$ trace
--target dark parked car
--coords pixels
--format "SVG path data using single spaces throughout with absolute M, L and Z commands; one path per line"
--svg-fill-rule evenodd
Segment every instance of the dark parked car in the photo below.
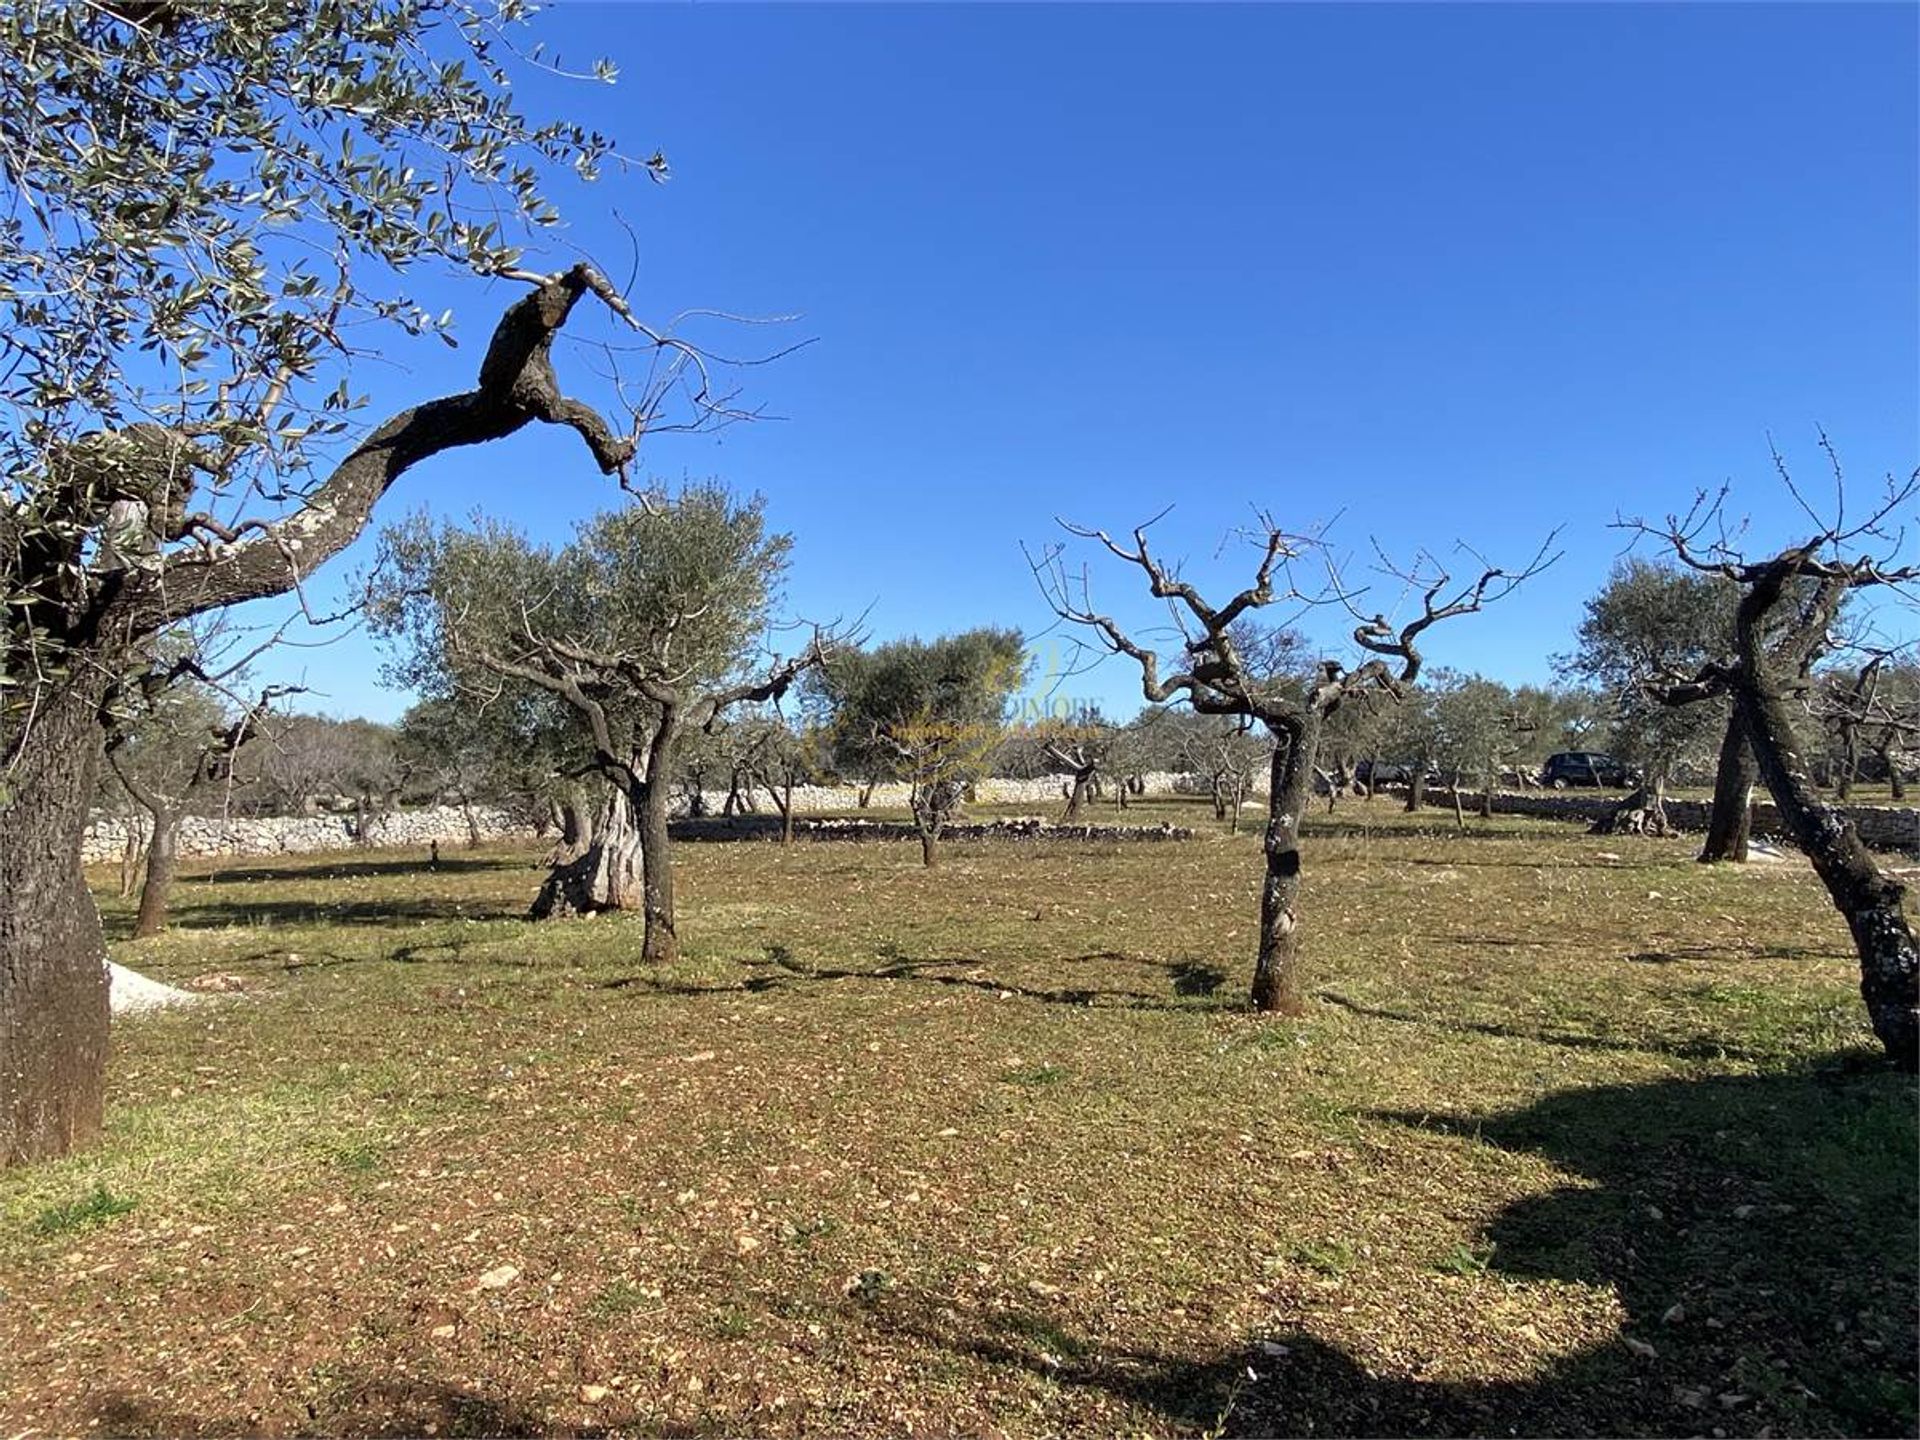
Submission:
M 1355 778 L 1359 783 L 1372 787 L 1378 785 L 1411 785 L 1415 767 L 1409 762 L 1391 762 L 1383 761 L 1376 764 L 1369 760 L 1361 760 L 1355 766 Z M 1429 783 L 1439 780 L 1438 772 L 1429 768 L 1426 778 Z
M 1541 784 L 1562 790 L 1571 786 L 1608 786 L 1626 788 L 1639 782 L 1638 772 L 1608 754 L 1596 752 L 1563 752 L 1549 756 L 1541 775 Z

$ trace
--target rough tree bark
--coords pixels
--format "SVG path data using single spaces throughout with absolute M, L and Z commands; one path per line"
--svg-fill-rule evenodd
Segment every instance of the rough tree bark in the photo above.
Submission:
M 7 778 L 10 794 L 0 806 L 0 1128 L 0 1158 L 10 1165 L 64 1154 L 97 1138 L 101 1126 L 109 1012 L 104 940 L 94 900 L 84 881 L 80 857 L 103 741 L 98 717 L 107 685 L 100 672 L 86 667 L 57 689 L 33 718 L 34 733 Z
M 122 900 L 131 895 L 138 880 L 141 862 L 145 852 L 145 840 L 141 826 L 130 812 L 126 820 L 126 831 L 119 871 L 118 894 Z
M 536 421 L 565 425 L 580 433 L 605 474 L 623 468 L 635 453 L 634 437 L 617 435 L 596 412 L 561 392 L 550 358 L 552 341 L 581 297 L 596 292 L 622 315 L 626 305 L 591 265 L 543 278 L 504 312 L 485 353 L 475 388 L 400 412 L 370 432 L 289 516 L 219 533 L 186 511 L 195 472 L 225 468 L 199 455 L 189 439 L 158 426 L 133 426 L 95 448 L 134 453 L 135 464 L 88 475 L 86 446 L 53 458 L 54 492 L 72 513 L 30 531 L 15 530 L 0 513 L 0 548 L 19 593 L 36 596 L 33 604 L 4 617 L 8 672 L 38 673 L 30 658 L 36 646 L 65 647 L 61 678 L 42 688 L 23 717 L 5 716 L 6 795 L 0 797 L 0 1155 L 8 1163 L 61 1154 L 96 1137 L 102 1116 L 108 1017 L 104 941 L 80 862 L 87 810 L 104 747 L 101 713 L 107 680 L 151 635 L 192 615 L 287 592 L 362 533 L 378 501 L 408 469 L 446 450 L 503 438 Z M 111 509 L 125 498 L 147 502 L 154 546 L 134 564 L 112 569 L 94 543 Z M 125 474 L 161 475 L 149 492 L 124 497 Z
M 1745 863 L 1749 854 L 1753 793 L 1759 774 L 1740 711 L 1735 707 L 1730 713 L 1720 749 L 1707 833 L 1699 858 L 1702 863 L 1728 862 Z
M 147 852 L 146 871 L 132 933 L 132 939 L 144 939 L 160 934 L 166 927 L 171 887 L 175 876 L 181 811 L 163 807 L 152 811 L 152 829 Z
M 597 822 L 582 812 L 577 792 L 565 802 L 573 843 L 565 842 L 550 862 L 551 868 L 530 910 L 530 917 L 539 920 L 589 914 L 603 910 L 631 908 L 641 892 L 642 840 L 631 795 L 623 789 L 608 787 Z
M 958 783 L 946 780 L 916 782 L 909 797 L 910 808 L 921 843 L 924 868 L 937 868 L 940 852 L 940 843 L 947 825 L 963 800 L 964 790 Z
M 1255 1011 L 1291 1016 L 1305 1014 L 1306 1004 L 1298 937 L 1301 878 L 1300 825 L 1310 799 L 1320 722 L 1317 714 L 1310 710 L 1297 719 L 1272 729 L 1277 743 L 1270 765 L 1268 819 L 1264 840 L 1265 872 L 1261 895 L 1259 943 L 1250 997 Z
M 1920 952 L 1905 911 L 1905 887 L 1879 869 L 1849 820 L 1822 798 L 1814 784 L 1795 730 L 1789 684 L 1779 673 L 1762 640 L 1762 624 L 1810 557 L 1791 551 L 1754 573 L 1736 612 L 1738 663 L 1727 679 L 1759 769 L 1789 834 L 1808 856 L 1854 938 L 1861 969 L 1861 994 L 1873 1029 L 1892 1064 L 1910 1073 L 1920 1067 Z M 1839 606 L 1836 592 L 1827 613 Z
M 642 957 L 649 962 L 666 963 L 679 959 L 676 923 L 668 809 L 671 757 L 680 726 L 678 706 L 665 706 L 649 740 L 637 798 L 643 851 L 643 911 L 645 930 Z

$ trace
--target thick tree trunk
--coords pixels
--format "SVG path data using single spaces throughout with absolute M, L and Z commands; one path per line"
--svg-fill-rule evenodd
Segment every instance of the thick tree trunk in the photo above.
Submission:
M 552 868 L 529 912 L 532 919 L 541 920 L 637 907 L 641 899 L 641 837 L 632 796 L 620 788 L 609 786 L 597 824 L 580 810 L 578 791 L 569 796 L 566 806 L 581 843 L 577 854 L 565 854 L 565 842 L 550 862 Z
M 919 831 L 921 843 L 924 868 L 937 868 L 938 850 L 939 834 L 935 828 L 923 828 Z
M 668 808 L 668 778 L 671 773 L 671 756 L 680 723 L 670 707 L 655 729 L 648 748 L 644 789 L 638 800 L 643 862 L 645 936 L 642 957 L 650 962 L 667 963 L 679 959 L 677 938 Z
M 467 828 L 468 835 L 466 848 L 472 850 L 480 848 L 482 841 L 481 829 L 476 808 L 470 803 L 463 801 L 462 807 L 463 815 Z
M 175 873 L 181 812 L 165 808 L 152 812 L 152 831 L 147 850 L 146 872 L 132 933 L 134 939 L 150 938 L 162 932 L 166 925 L 171 887 Z
M 1753 791 L 1759 773 L 1738 707 L 1731 709 L 1720 750 L 1707 834 L 1699 859 L 1702 863 L 1726 862 L 1743 863 L 1748 859 Z
M 1910 1073 L 1920 1066 L 1920 953 L 1904 909 L 1905 886 L 1881 872 L 1848 819 L 1819 796 L 1799 750 L 1787 701 L 1761 678 L 1744 677 L 1735 694 L 1760 771 L 1789 832 L 1808 856 L 1853 935 L 1861 967 L 1861 992 L 1872 1027 L 1893 1064 Z
M 1251 991 L 1251 1002 L 1255 1011 L 1293 1016 L 1306 1013 L 1298 930 L 1301 879 L 1300 824 L 1310 798 L 1320 718 L 1311 714 L 1290 728 L 1275 751 L 1270 769 L 1268 822 L 1264 842 L 1266 865 L 1261 901 L 1259 946 Z
M 1092 787 L 1095 773 L 1092 769 L 1081 769 L 1075 773 L 1062 822 L 1068 824 L 1077 823 L 1081 818 L 1082 808 Z
M 1796 732 L 1789 685 L 1773 672 L 1773 660 L 1762 643 L 1766 618 L 1781 602 L 1806 552 L 1788 552 L 1752 578 L 1735 614 L 1739 668 L 1730 676 L 1733 700 L 1762 777 L 1791 836 L 1808 857 L 1852 934 L 1860 963 L 1862 996 L 1872 1027 L 1893 1065 L 1910 1073 L 1920 1068 L 1920 952 L 1904 909 L 1905 887 L 1879 869 L 1847 817 L 1818 794 Z M 1811 612 L 1823 631 L 1846 594 L 1846 584 L 1825 580 Z
M 34 730 L 7 778 L 7 793 L 0 801 L 0 1163 L 13 1164 L 60 1155 L 96 1139 L 101 1125 L 109 1014 L 104 942 L 97 912 L 82 871 L 82 843 L 103 747 L 98 720 L 104 682 L 93 679 L 104 667 L 81 667 L 82 678 L 45 699 L 32 719 Z
M 1424 764 L 1417 764 L 1411 768 L 1407 799 L 1405 809 L 1407 813 L 1417 813 L 1425 803 L 1426 776 Z
M 579 860 L 592 846 L 594 834 L 594 814 L 582 785 L 569 785 L 562 798 L 551 801 L 556 817 L 556 839 L 544 862 L 550 867 L 563 865 Z

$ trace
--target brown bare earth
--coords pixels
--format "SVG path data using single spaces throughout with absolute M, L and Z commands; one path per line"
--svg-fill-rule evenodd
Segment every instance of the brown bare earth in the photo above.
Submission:
M 1684 841 L 1607 838 L 1516 820 L 1451 834 L 1451 820 L 1347 803 L 1309 836 L 1307 909 L 1316 1001 L 1306 1022 L 1259 1021 L 1240 1009 L 1253 943 L 1259 842 L 1171 804 L 1134 815 L 1205 827 L 1189 842 L 956 844 L 932 873 L 907 843 L 704 844 L 681 849 L 683 964 L 643 967 L 637 918 L 528 925 L 531 853 L 450 854 L 437 874 L 390 853 L 189 865 L 172 933 L 113 953 L 153 978 L 214 992 L 203 1005 L 117 1026 L 107 1143 L 93 1154 L 0 1176 L 0 1426 L 6 1434 L 1623 1434 L 1910 1434 L 1914 1432 L 1915 1086 L 1880 1070 L 1860 1013 L 1845 933 L 1804 865 L 1700 868 Z M 111 933 L 125 934 L 130 908 L 102 890 Z

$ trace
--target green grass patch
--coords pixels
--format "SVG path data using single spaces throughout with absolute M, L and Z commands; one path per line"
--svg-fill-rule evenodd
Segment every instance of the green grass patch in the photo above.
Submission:
M 647 964 L 636 919 L 531 925 L 523 915 L 541 876 L 530 850 L 484 851 L 426 873 L 418 856 L 379 854 L 184 864 L 175 930 L 115 955 L 174 984 L 212 970 L 244 976 L 249 998 L 116 1025 L 106 1135 L 89 1153 L 0 1175 L 0 1330 L 8 1433 L 992 1433 L 1019 1436 L 1232 1433 L 1912 1433 L 1919 1209 L 1914 1082 L 1882 1070 L 1860 1011 L 1849 937 L 1806 866 L 1698 867 L 1686 840 L 1587 836 L 1550 822 L 1415 815 L 1346 800 L 1308 822 L 1301 915 L 1310 1014 L 1295 1022 L 1245 1012 L 1262 870 L 1257 826 L 1228 837 L 1199 806 L 1153 801 L 1128 818 L 1197 824 L 1195 840 L 1171 844 L 953 844 L 929 873 L 912 843 L 683 845 L 676 853 L 683 959 Z M 125 934 L 132 907 L 102 888 L 109 933 Z
M 32 1233 L 42 1236 L 52 1236 L 81 1230 L 106 1223 L 135 1209 L 137 1202 L 131 1198 L 114 1194 L 103 1186 L 97 1186 L 86 1195 L 42 1210 L 32 1223 Z

